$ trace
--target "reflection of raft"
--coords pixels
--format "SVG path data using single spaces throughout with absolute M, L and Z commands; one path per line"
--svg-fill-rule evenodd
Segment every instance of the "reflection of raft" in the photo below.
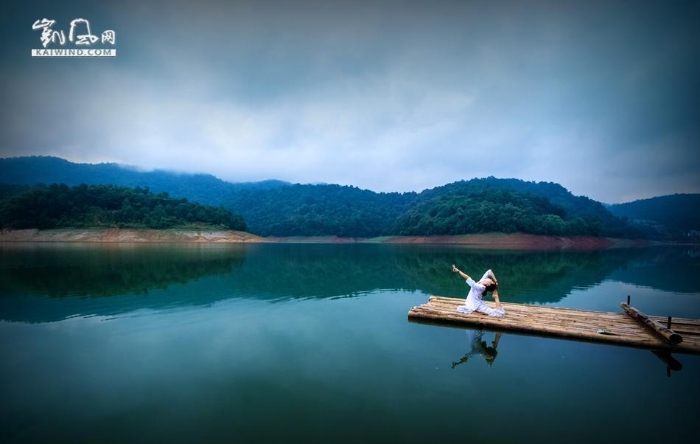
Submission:
M 670 318 L 657 316 L 648 316 L 632 308 L 632 312 L 626 308 L 627 304 L 621 304 L 626 312 L 617 313 L 510 303 L 502 303 L 507 313 L 506 318 L 496 318 L 477 313 L 467 315 L 457 312 L 456 307 L 464 303 L 464 299 L 430 296 L 428 303 L 411 308 L 408 314 L 410 320 L 448 323 L 462 325 L 471 325 L 494 330 L 506 330 L 540 335 L 621 345 L 681 353 L 700 354 L 700 320 L 683 318 Z

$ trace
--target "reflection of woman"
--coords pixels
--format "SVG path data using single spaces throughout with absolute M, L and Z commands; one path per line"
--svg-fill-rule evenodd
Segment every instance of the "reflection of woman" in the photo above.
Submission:
M 490 367 L 492 365 L 497 355 L 497 347 L 501 337 L 501 332 L 495 333 L 495 337 L 490 347 L 483 339 L 484 332 L 480 330 L 467 330 L 466 332 L 472 349 L 467 353 L 457 362 L 452 363 L 453 370 L 456 366 L 468 361 L 470 357 L 477 355 L 482 355 Z
M 498 283 L 494 273 L 489 268 L 477 283 L 469 276 L 458 269 L 454 264 L 451 269 L 466 280 L 467 284 L 471 287 L 464 305 L 457 308 L 457 312 L 469 314 L 475 311 L 496 317 L 505 317 L 505 311 L 500 302 L 498 291 Z M 496 305 L 495 309 L 488 306 L 482 299 L 488 291 L 492 292 Z

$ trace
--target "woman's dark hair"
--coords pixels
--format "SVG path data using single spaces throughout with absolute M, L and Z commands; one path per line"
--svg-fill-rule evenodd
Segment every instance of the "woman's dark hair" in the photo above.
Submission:
M 487 288 L 485 289 L 484 293 L 491 292 L 495 291 L 498 287 L 499 286 L 495 283 L 492 283 L 484 286 Z
M 497 356 L 498 353 L 495 347 L 487 346 L 483 355 L 485 359 L 489 366 L 491 366 L 495 360 Z

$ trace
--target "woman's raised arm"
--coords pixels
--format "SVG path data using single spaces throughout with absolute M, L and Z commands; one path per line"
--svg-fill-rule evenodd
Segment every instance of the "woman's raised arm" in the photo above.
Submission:
M 453 264 L 452 267 L 452 271 L 458 273 L 461 277 L 465 279 L 469 279 L 469 276 L 461 271 Z
M 495 275 L 491 269 L 489 269 L 489 273 L 491 277 L 494 282 L 494 283 L 498 284 L 498 283 L 497 279 Z

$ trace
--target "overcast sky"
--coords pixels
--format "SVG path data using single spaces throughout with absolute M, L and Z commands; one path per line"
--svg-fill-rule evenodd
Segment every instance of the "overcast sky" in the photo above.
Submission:
M 676 1 L 344 1 L 193 1 L 45 2 L 11 0 L 3 2 L 1 23 L 0 157 L 53 154 L 76 162 L 115 162 L 144 168 L 209 173 L 231 182 L 276 179 L 302 183 L 333 183 L 380 191 L 419 191 L 459 180 L 490 176 L 559 183 L 574 193 L 612 204 L 661 195 L 700 191 L 700 2 Z M 67 40 L 71 19 L 86 18 L 94 35 L 110 29 L 116 32 L 116 45 L 94 45 L 118 50 L 115 58 L 31 58 L 31 48 L 42 48 L 41 31 L 32 29 L 33 22 L 45 18 L 56 20 L 53 30 L 63 30 Z M 76 48 L 74 42 L 48 44 L 47 48 Z

